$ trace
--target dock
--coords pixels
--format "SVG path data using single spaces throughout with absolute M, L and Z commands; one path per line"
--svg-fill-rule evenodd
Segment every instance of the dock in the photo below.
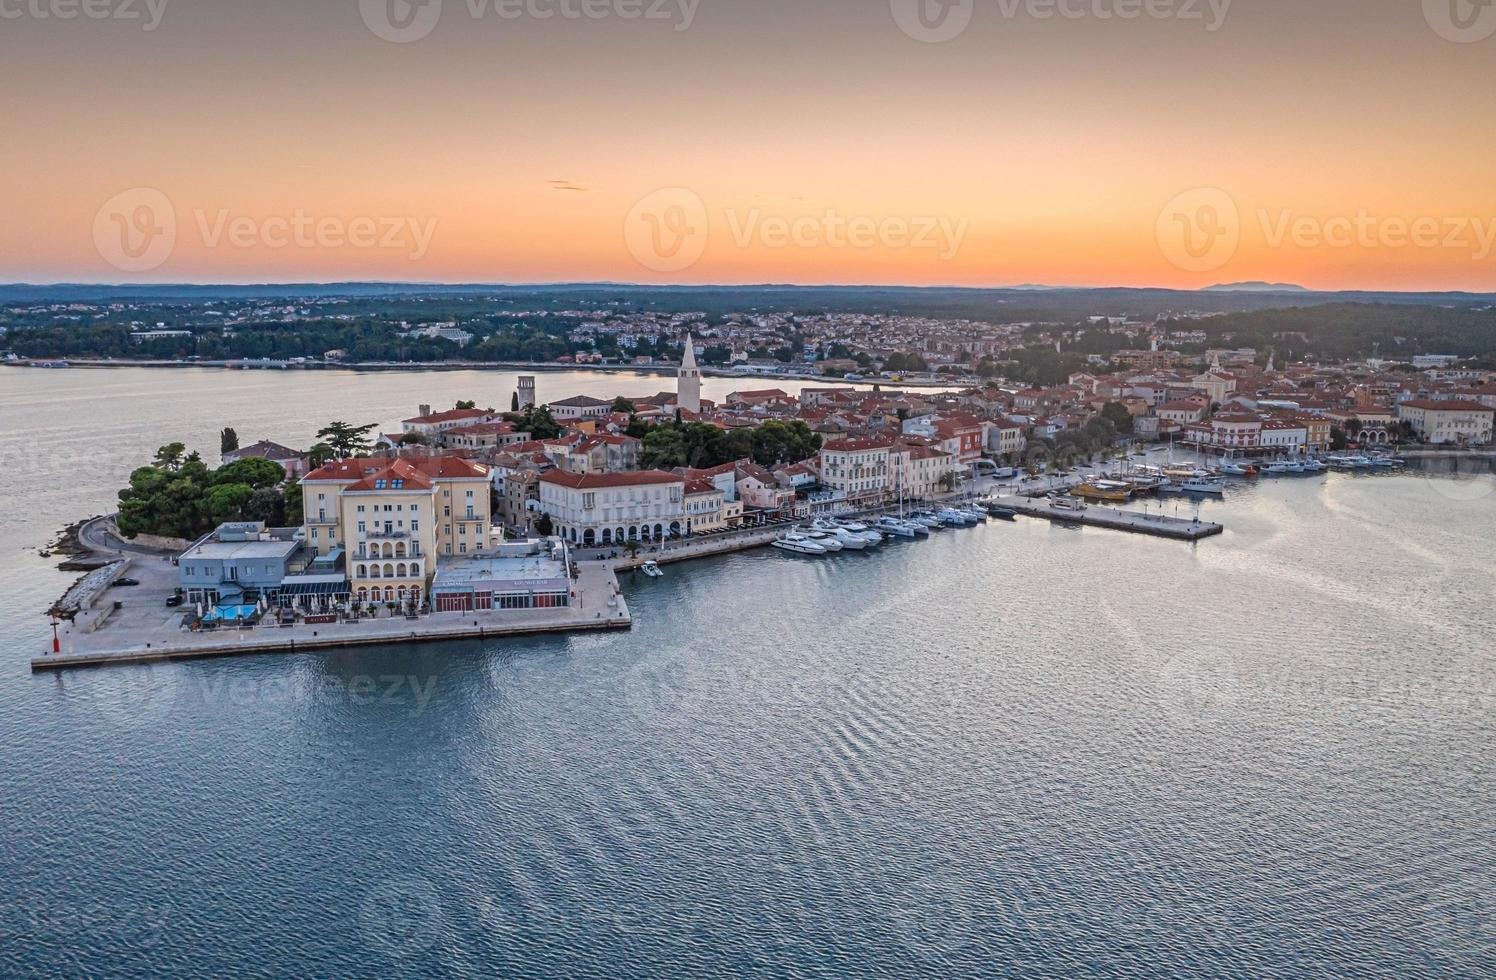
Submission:
M 154 612 L 154 605 L 129 601 L 125 611 L 113 611 L 112 604 L 100 603 L 100 612 L 91 620 L 80 619 L 62 632 L 62 652 L 31 657 L 30 666 L 33 672 L 261 654 L 294 653 L 372 645 L 472 640 L 632 628 L 632 615 L 607 562 L 580 563 L 574 605 L 560 608 L 424 614 L 415 619 L 392 617 L 314 625 L 302 623 L 286 628 L 271 623 L 242 629 L 228 628 L 205 632 L 190 632 L 169 624 L 180 615 L 170 611 Z M 145 609 L 151 609 L 152 620 L 145 619 Z
M 1220 524 L 1088 505 L 1083 509 L 1056 507 L 1051 500 L 1017 497 L 1003 497 L 995 502 L 1001 506 L 1008 507 L 1024 516 L 1045 519 L 1058 523 L 1075 524 L 1192 542 L 1224 533 L 1224 526 Z

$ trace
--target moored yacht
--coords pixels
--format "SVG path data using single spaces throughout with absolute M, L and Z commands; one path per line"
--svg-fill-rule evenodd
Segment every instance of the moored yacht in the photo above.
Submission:
M 882 543 L 883 537 L 879 531 L 861 522 L 832 519 L 832 524 L 854 535 L 862 536 L 870 544 Z
M 1225 489 L 1225 480 L 1210 478 L 1191 478 L 1174 481 L 1162 488 L 1160 492 L 1199 495 L 1224 495 Z
M 914 538 L 920 535 L 925 535 L 929 534 L 929 529 L 911 522 L 905 521 L 889 516 L 884 516 L 877 521 L 878 529 L 893 536 L 904 538 Z
M 779 549 L 796 553 L 810 555 L 823 555 L 828 552 L 822 545 L 809 537 L 796 531 L 789 531 L 772 542 L 772 546 Z
M 826 552 L 840 552 L 844 546 L 839 539 L 823 531 L 801 528 L 799 532 L 821 546 Z
M 822 535 L 837 542 L 841 548 L 852 550 L 863 550 L 871 543 L 863 536 L 852 533 L 828 520 L 822 519 L 814 522 L 809 530 L 812 535 Z

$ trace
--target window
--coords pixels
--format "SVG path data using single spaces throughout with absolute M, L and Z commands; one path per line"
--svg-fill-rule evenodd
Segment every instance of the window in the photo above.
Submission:
M 376 480 L 374 485 L 376 490 L 382 490 L 387 488 L 387 482 L 384 480 Z
M 411 520 L 411 529 L 413 533 L 419 531 L 419 522 L 415 520 Z
M 366 533 L 366 522 L 362 521 L 358 521 L 357 528 L 360 533 Z

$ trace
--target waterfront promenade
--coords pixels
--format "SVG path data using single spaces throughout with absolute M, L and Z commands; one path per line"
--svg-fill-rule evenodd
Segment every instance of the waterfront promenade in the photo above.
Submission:
M 164 607 L 163 598 L 170 590 L 163 585 L 173 566 L 163 563 L 139 562 L 129 570 L 141 586 L 111 590 L 106 602 L 121 601 L 120 610 L 107 609 L 95 628 L 69 625 L 60 631 L 61 653 L 37 655 L 30 660 L 33 671 L 265 653 L 284 653 L 379 644 L 489 638 L 563 632 L 631 628 L 632 617 L 610 564 L 600 562 L 580 563 L 573 605 L 566 608 L 457 613 L 424 614 L 415 619 L 384 617 L 326 624 L 264 625 L 243 629 L 225 628 L 209 632 L 191 632 L 181 628 L 182 610 Z

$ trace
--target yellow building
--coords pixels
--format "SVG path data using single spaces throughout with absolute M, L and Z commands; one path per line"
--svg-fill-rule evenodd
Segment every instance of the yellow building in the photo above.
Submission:
M 427 595 L 437 562 L 444 556 L 476 554 L 490 550 L 490 482 L 487 468 L 470 460 L 452 456 L 365 457 L 334 462 L 315 470 L 302 480 L 307 546 L 318 555 L 338 558 L 348 578 L 354 599 L 364 602 L 411 601 L 418 604 Z

